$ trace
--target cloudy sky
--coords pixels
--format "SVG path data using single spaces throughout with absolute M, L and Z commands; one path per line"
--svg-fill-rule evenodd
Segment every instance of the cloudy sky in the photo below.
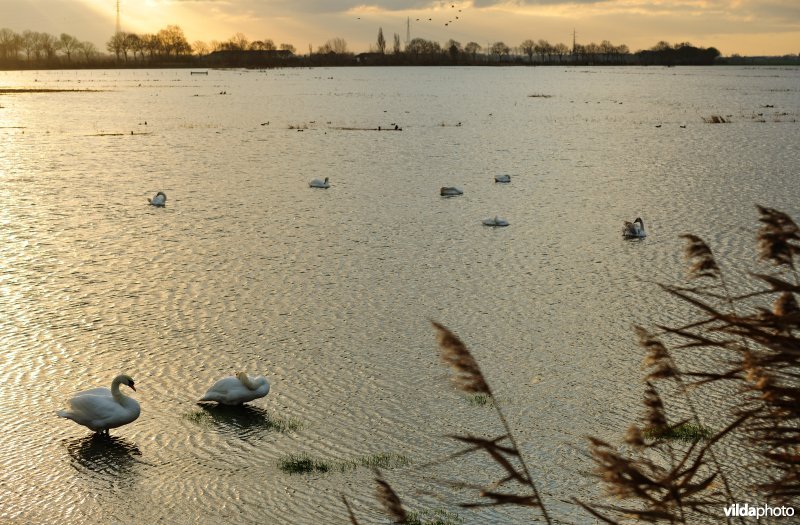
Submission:
M 343 37 L 353 51 L 367 51 L 381 26 L 389 42 L 395 32 L 405 41 L 407 17 L 411 19 L 411 37 L 421 37 L 442 42 L 452 38 L 461 42 L 476 41 L 482 45 L 500 40 L 514 47 L 527 38 L 571 44 L 573 28 L 580 44 L 607 39 L 616 44 L 627 44 L 633 51 L 650 47 L 660 40 L 718 47 L 723 54 L 772 55 L 800 53 L 800 0 L 478 0 L 445 2 L 424 0 L 121 0 L 122 30 L 133 32 L 154 32 L 169 24 L 177 24 L 183 29 L 189 41 L 224 41 L 237 32 L 245 33 L 251 40 L 271 38 L 276 43 L 291 43 L 301 52 L 307 52 L 309 44 L 316 48 L 330 38 Z M 0 26 L 19 31 L 28 29 L 56 34 L 66 32 L 93 42 L 102 50 L 115 29 L 116 0 L 0 0 Z

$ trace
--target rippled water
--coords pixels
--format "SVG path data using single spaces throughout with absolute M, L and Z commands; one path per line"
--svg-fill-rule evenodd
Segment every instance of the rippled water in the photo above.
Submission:
M 427 470 L 417 466 L 456 450 L 446 433 L 500 434 L 492 408 L 472 406 L 450 387 L 437 355 L 430 318 L 451 327 L 469 344 L 503 405 L 555 515 L 583 523 L 588 516 L 560 500 L 596 495 L 598 488 L 581 473 L 590 467 L 581 455 L 587 434 L 617 440 L 639 412 L 641 355 L 630 326 L 683 319 L 683 312 L 652 284 L 682 277 L 680 233 L 701 233 L 727 263 L 735 283 L 752 263 L 757 202 L 799 215 L 800 70 L 764 68 L 394 68 L 216 71 L 200 77 L 184 70 L 1 72 L 0 86 L 97 90 L 0 95 L 0 436 L 0 521 L 15 523 L 347 523 L 340 495 L 347 493 L 363 523 L 381 522 L 370 469 L 309 475 L 288 475 L 277 469 L 278 458 L 294 452 L 341 461 L 379 453 L 403 454 L 413 465 L 385 472 L 410 508 L 456 510 L 460 499 L 431 483 L 430 476 L 476 481 L 492 477 L 479 457 Z M 74 391 L 107 384 L 122 370 L 136 379 L 142 416 L 105 439 L 54 414 Z M 239 411 L 203 409 L 193 403 L 215 379 L 240 369 L 266 374 L 273 386 L 270 395 Z M 526 522 L 528 512 L 459 512 L 466 523 Z M 644 242 L 624 242 L 620 222 L 642 216 L 650 234 Z M 511 222 L 507 229 L 486 228 L 480 221 L 497 213 Z M 146 199 L 160 189 L 169 196 L 166 209 L 150 208 Z M 441 185 L 463 186 L 464 196 L 444 200 L 437 191 Z M 704 124 L 702 116 L 730 115 L 731 125 Z M 308 180 L 328 176 L 330 190 L 310 190 Z M 345 129 L 396 125 L 401 133 Z M 509 186 L 492 182 L 501 172 L 513 175 Z

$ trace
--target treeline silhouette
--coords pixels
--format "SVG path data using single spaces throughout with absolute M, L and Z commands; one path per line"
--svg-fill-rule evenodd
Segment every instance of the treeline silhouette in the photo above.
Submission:
M 605 39 L 602 43 L 576 44 L 571 47 L 563 43 L 552 44 L 546 40 L 528 39 L 513 47 L 499 41 L 483 46 L 474 41 L 463 43 L 450 39 L 443 45 L 435 41 L 415 37 L 403 46 L 397 33 L 388 43 L 380 28 L 376 40 L 368 52 L 353 54 L 344 38 L 332 38 L 314 50 L 310 44 L 307 54 L 299 54 L 293 45 L 285 43 L 277 45 L 270 38 L 251 40 L 242 33 L 237 33 L 225 41 L 196 41 L 190 44 L 179 25 L 170 25 L 156 32 L 143 34 L 120 32 L 113 34 L 106 43 L 106 54 L 97 49 L 94 44 L 64 33 L 59 36 L 26 30 L 19 34 L 7 28 L 0 29 L 0 69 L 23 69 L 97 67 L 281 67 L 382 65 L 623 65 L 710 65 L 719 62 L 720 52 L 714 47 L 704 48 L 685 43 L 671 44 L 662 41 L 649 49 L 631 53 L 627 45 L 616 45 Z

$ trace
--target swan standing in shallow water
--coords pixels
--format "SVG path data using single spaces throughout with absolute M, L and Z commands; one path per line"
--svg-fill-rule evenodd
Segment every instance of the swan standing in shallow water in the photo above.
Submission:
M 642 238 L 646 237 L 646 234 L 643 222 L 641 218 L 636 218 L 633 223 L 625 221 L 623 231 L 623 238 Z
M 495 182 L 498 183 L 510 183 L 511 179 L 510 175 L 506 174 L 502 175 L 496 175 L 495 178 Z
M 492 218 L 488 218 L 483 220 L 483 224 L 487 226 L 500 227 L 504 227 L 509 225 L 509 222 L 507 220 L 500 218 L 497 215 Z
M 440 187 L 440 196 L 458 196 L 464 194 L 463 190 L 457 187 Z
M 167 199 L 166 195 L 162 192 L 158 191 L 152 199 L 148 199 L 150 204 L 157 207 L 164 207 Z
M 264 376 L 251 377 L 244 372 L 240 372 L 233 376 L 229 376 L 219 380 L 209 389 L 199 401 L 213 401 L 227 405 L 238 405 L 266 396 L 271 387 Z
M 74 421 L 96 432 L 103 432 L 107 434 L 109 429 L 118 427 L 132 422 L 140 416 L 140 406 L 138 402 L 120 392 L 119 385 L 124 384 L 135 390 L 133 378 L 123 374 L 115 377 L 112 382 L 111 389 L 105 388 L 95 388 L 75 394 L 69 401 L 70 410 L 58 410 L 57 415 Z
M 313 179 L 313 180 L 309 182 L 309 186 L 313 188 L 321 188 L 326 189 L 330 187 L 329 180 L 328 176 L 323 180 L 325 181 L 318 179 Z

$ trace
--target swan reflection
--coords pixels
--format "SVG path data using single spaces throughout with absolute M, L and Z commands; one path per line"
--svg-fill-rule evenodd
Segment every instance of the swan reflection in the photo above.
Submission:
M 124 438 L 98 433 L 65 443 L 73 467 L 80 472 L 90 472 L 100 477 L 112 479 L 125 479 L 131 474 L 134 464 L 138 462 L 136 456 L 141 456 L 141 452 L 137 446 Z

